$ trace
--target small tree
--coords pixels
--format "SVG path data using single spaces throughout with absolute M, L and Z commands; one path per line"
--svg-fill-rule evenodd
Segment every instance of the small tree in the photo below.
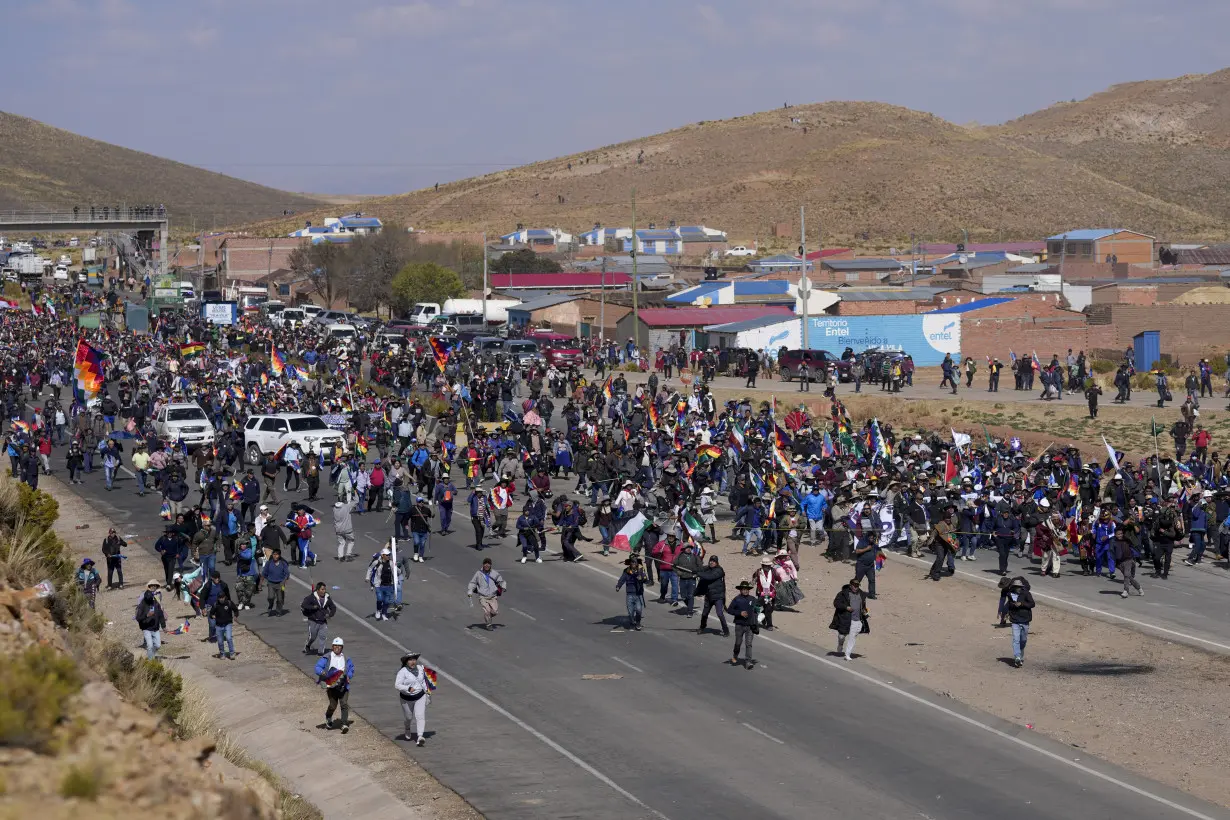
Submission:
M 502 274 L 519 273 L 548 273 L 559 272 L 563 269 L 559 264 L 550 258 L 544 257 L 527 248 L 505 253 L 489 264 L 489 271 Z
M 402 313 L 415 303 L 422 302 L 432 302 L 441 304 L 448 299 L 464 297 L 466 290 L 458 274 L 453 270 L 431 262 L 408 264 L 399 271 L 392 281 L 393 308 Z
M 292 250 L 288 258 L 288 266 L 297 279 L 307 279 L 310 283 L 313 291 L 324 300 L 326 308 L 331 309 L 336 301 L 347 293 L 346 273 L 348 269 L 347 249 L 329 242 L 314 244 L 306 242 Z

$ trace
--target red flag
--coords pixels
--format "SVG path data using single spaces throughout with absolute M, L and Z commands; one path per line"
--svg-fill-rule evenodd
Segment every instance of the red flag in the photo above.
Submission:
M 951 450 L 949 450 L 946 457 L 944 480 L 945 485 L 957 483 L 959 477 L 959 473 Z

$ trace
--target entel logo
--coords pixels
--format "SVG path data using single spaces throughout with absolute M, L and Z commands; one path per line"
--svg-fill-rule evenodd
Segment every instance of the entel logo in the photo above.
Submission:
M 946 316 L 930 316 L 923 314 L 923 335 L 932 348 L 940 352 L 956 354 L 960 352 L 960 332 L 959 319 L 950 319 Z

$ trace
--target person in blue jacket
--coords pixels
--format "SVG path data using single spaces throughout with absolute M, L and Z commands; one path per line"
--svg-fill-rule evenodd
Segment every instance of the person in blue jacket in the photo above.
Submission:
M 810 544 L 816 547 L 818 538 L 822 543 L 825 539 L 824 522 L 825 515 L 828 505 L 828 499 L 820 490 L 818 486 L 813 485 L 810 492 L 803 498 L 802 508 L 807 517 L 810 534 Z
M 341 636 L 333 639 L 330 652 L 318 660 L 315 666 L 315 672 L 318 682 L 326 687 L 328 698 L 328 705 L 325 715 L 325 729 L 334 729 L 333 716 L 340 706 L 341 730 L 344 735 L 349 730 L 349 706 L 348 699 L 351 682 L 355 675 L 355 668 L 352 660 L 344 655 L 344 642 Z M 341 672 L 340 676 L 335 674 Z
M 283 615 L 287 612 L 285 608 L 285 586 L 290 576 L 289 565 L 283 558 L 280 549 L 274 548 L 261 573 L 267 585 L 268 608 L 266 613 L 270 616 Z

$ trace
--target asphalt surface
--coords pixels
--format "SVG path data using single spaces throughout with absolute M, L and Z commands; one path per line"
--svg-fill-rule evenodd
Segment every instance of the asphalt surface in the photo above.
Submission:
M 849 665 L 820 648 L 763 631 L 756 642 L 756 669 L 729 666 L 731 640 L 690 631 L 698 624 L 650 601 L 643 633 L 611 631 L 624 617 L 624 595 L 614 591 L 615 575 L 606 564 L 564 564 L 551 555 L 542 565 L 516 563 L 511 538 L 484 551 L 509 582 L 496 632 L 477 629 L 482 611 L 465 600 L 465 585 L 479 565 L 467 516 L 455 517 L 456 535 L 432 535 L 429 561 L 414 566 L 405 586 L 406 608 L 397 622 L 373 621 L 374 597 L 364 581 L 366 562 L 393 530 L 387 512 L 354 516 L 360 561 L 336 563 L 329 502 L 322 502 L 314 543 L 323 563 L 310 570 L 296 569 L 287 596 L 289 615 L 267 618 L 263 590 L 240 621 L 309 675 L 316 658 L 302 655 L 307 630 L 297 605 L 316 579 L 325 580 L 340 608 L 329 635 L 341 635 L 357 668 L 350 705 L 390 737 L 402 733 L 400 706 L 392 686 L 401 652 L 414 648 L 440 673 L 440 686 L 428 711 L 428 745 L 404 750 L 486 816 L 494 818 L 795 818 L 804 813 L 850 812 L 862 818 L 1221 818 L 1229 813 L 926 691 L 890 681 L 857 661 Z M 137 497 L 129 474 L 107 493 L 98 470 L 72 489 L 112 519 L 133 548 L 150 549 L 161 529 L 157 496 Z M 808 602 L 811 617 L 829 618 L 827 602 Z M 58 448 L 53 464 L 62 470 L 63 454 Z M 228 582 L 233 568 L 220 567 Z

